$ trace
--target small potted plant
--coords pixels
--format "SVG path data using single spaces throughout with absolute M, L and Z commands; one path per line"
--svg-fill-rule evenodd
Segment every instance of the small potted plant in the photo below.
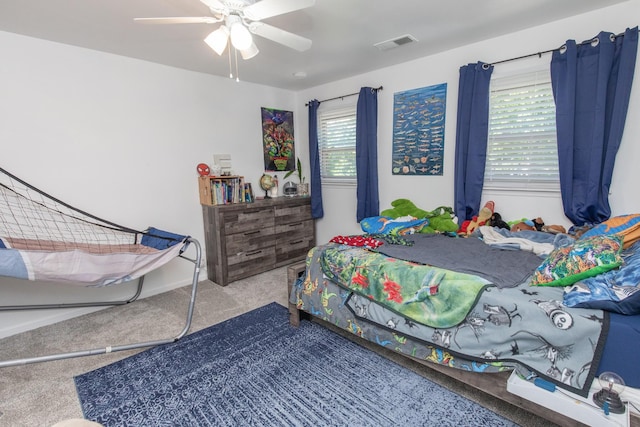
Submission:
M 301 162 L 298 156 L 296 159 L 296 169 L 291 170 L 286 173 L 284 177 L 284 180 L 293 174 L 293 173 L 297 172 L 298 178 L 299 178 L 299 182 L 297 186 L 297 192 L 298 196 L 309 196 L 309 190 L 308 183 L 305 183 L 305 178 L 302 173 Z

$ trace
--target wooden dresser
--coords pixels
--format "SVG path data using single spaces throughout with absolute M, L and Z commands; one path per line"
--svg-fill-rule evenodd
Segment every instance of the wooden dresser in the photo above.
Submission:
M 307 253 L 315 244 L 315 223 L 311 216 L 310 197 L 280 197 L 278 198 L 257 200 L 252 203 L 243 203 L 223 205 L 202 205 L 205 237 L 207 272 L 209 280 L 223 286 L 233 281 L 305 259 Z

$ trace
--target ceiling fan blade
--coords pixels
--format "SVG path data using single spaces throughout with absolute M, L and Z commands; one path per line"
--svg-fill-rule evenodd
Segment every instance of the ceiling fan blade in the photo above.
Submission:
M 134 18 L 134 21 L 149 24 L 184 24 L 201 23 L 210 24 L 214 23 L 221 22 L 221 20 L 213 17 L 156 17 L 154 18 Z
M 299 51 L 306 51 L 311 47 L 312 41 L 301 36 L 291 33 L 270 25 L 260 22 L 253 22 L 249 24 L 249 31 L 255 34 Z
M 219 12 L 223 11 L 227 8 L 226 7 L 223 3 L 218 0 L 200 0 L 201 2 L 211 9 L 216 11 Z
M 315 0 L 262 0 L 248 6 L 243 9 L 243 14 L 248 20 L 257 21 L 267 18 L 310 7 L 315 4 Z

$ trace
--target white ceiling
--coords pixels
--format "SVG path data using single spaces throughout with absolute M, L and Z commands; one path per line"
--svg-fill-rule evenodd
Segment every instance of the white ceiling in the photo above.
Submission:
M 314 7 L 263 20 L 267 23 L 313 40 L 311 50 L 301 53 L 260 37 L 254 37 L 260 52 L 256 57 L 245 61 L 238 57 L 240 80 L 294 90 L 300 90 L 450 49 L 622 2 L 627 0 L 452 0 L 435 1 L 419 0 L 317 0 Z M 133 22 L 138 17 L 211 16 L 209 9 L 198 0 L 0 0 L 0 30 L 140 59 L 219 76 L 229 76 L 229 59 L 226 53 L 220 58 L 202 40 L 220 24 L 147 25 Z M 406 34 L 414 36 L 419 41 L 386 51 L 379 51 L 373 44 Z M 293 77 L 294 72 L 304 72 L 308 76 L 302 79 Z

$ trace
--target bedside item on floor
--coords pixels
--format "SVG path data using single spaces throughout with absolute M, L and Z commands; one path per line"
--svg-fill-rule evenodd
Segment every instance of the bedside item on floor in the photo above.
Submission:
M 626 408 L 620 397 L 620 393 L 625 389 L 625 384 L 623 379 L 617 374 L 613 372 L 603 372 L 598 378 L 598 380 L 602 389 L 593 395 L 593 400 L 599 407 L 603 409 L 607 416 L 610 412 L 617 414 L 621 414 L 625 412 Z
M 197 171 L 200 176 L 208 176 L 210 172 L 210 169 L 208 165 L 204 163 L 201 163 L 197 165 Z

